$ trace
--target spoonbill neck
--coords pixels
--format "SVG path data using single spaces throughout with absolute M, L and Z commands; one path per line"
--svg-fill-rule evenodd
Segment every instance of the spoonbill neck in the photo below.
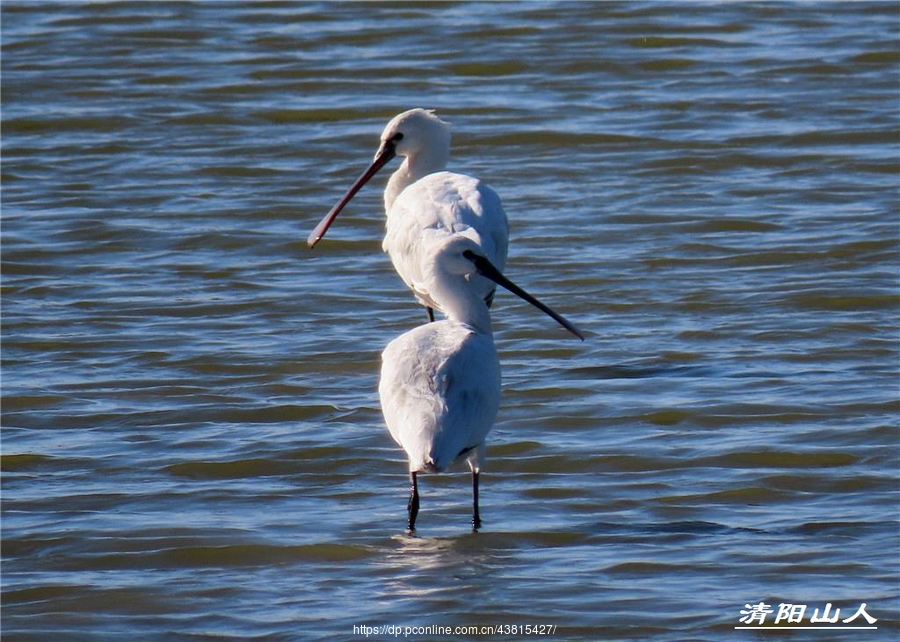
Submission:
M 433 147 L 426 150 L 422 150 L 406 157 L 400 166 L 391 176 L 384 193 L 385 211 L 389 212 L 396 199 L 405 188 L 426 176 L 433 173 L 445 170 L 449 159 L 449 148 L 445 149 Z
M 480 334 L 492 336 L 491 318 L 488 307 L 468 281 L 475 275 L 468 276 L 448 271 L 439 264 L 434 268 L 430 278 L 429 289 L 434 300 L 438 302 L 448 320 L 470 326 Z

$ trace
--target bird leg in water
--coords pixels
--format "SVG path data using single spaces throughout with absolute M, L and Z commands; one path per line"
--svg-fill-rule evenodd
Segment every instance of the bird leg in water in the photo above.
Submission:
M 429 322 L 434 322 L 435 320 L 434 312 L 433 308 L 426 306 L 427 315 L 428 315 Z
M 411 482 L 411 491 L 408 506 L 408 532 L 415 532 L 415 523 L 419 507 L 419 497 L 417 485 L 417 473 L 413 470 L 410 474 Z
M 482 525 L 479 512 L 478 494 L 479 480 L 479 472 L 473 469 L 472 474 L 473 502 L 473 521 L 472 519 L 473 532 L 476 532 Z

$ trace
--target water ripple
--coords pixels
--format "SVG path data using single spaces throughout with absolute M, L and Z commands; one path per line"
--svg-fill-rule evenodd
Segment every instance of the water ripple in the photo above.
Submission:
M 667 5 L 653 3 L 337 4 L 3 3 L 2 459 L 3 635 L 17 640 L 329 639 L 353 637 L 353 625 L 556 624 L 566 639 L 724 639 L 750 602 L 867 605 L 884 636 L 898 630 L 896 545 L 898 298 L 896 8 L 892 3 Z M 509 275 L 585 328 L 588 342 L 572 343 L 512 296 L 499 294 L 492 315 L 504 372 L 504 396 L 482 479 L 483 532 L 469 533 L 469 475 L 423 476 L 419 534 L 404 535 L 408 483 L 405 462 L 383 427 L 376 392 L 380 351 L 390 339 L 425 319 L 382 254 L 381 179 L 361 192 L 322 245 L 309 252 L 305 235 L 369 162 L 386 119 L 411 106 L 435 107 L 454 127 L 452 167 L 485 178 L 502 196 L 512 224 Z

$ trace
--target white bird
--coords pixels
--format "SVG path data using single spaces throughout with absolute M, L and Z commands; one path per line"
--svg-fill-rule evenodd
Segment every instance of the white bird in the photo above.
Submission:
M 421 241 L 426 258 L 422 266 L 423 278 L 430 294 L 448 319 L 419 326 L 392 341 L 383 352 L 379 391 L 382 412 L 392 437 L 407 452 L 411 483 L 411 492 L 408 507 L 408 529 L 413 532 L 419 507 L 417 472 L 443 472 L 454 462 L 466 460 L 472 473 L 473 495 L 473 531 L 481 526 L 478 504 L 478 481 L 485 450 L 485 439 L 496 417 L 500 396 L 500 363 L 494 344 L 489 311 L 479 293 L 469 286 L 468 280 L 477 274 L 511 291 L 545 312 L 573 334 L 583 340 L 581 332 L 566 319 L 511 282 L 485 257 L 477 243 L 464 234 L 449 235 L 428 229 Z
M 472 239 L 484 255 L 501 271 L 505 267 L 508 243 L 508 220 L 498 195 L 478 179 L 465 175 L 445 171 L 450 151 L 450 128 L 430 110 L 412 109 L 392 118 L 382 133 L 380 146 L 371 164 L 309 235 L 307 242 L 311 249 L 321 240 L 339 213 L 360 189 L 395 156 L 404 156 L 405 160 L 389 180 L 384 193 L 384 201 L 387 218 L 383 250 L 389 254 L 395 269 L 420 302 L 427 309 L 429 320 L 434 321 L 433 309 L 442 307 L 429 289 L 421 267 L 423 263 L 421 240 L 426 230 L 439 230 L 447 234 L 463 234 Z M 471 284 L 490 307 L 496 285 L 475 274 Z

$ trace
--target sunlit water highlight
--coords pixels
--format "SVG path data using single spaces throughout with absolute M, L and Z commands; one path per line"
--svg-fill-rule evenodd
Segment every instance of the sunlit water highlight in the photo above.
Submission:
M 719 640 L 736 635 L 740 611 L 747 603 L 836 605 L 847 617 L 864 601 L 879 626 L 856 639 L 894 639 L 900 629 L 898 538 L 898 17 L 896 3 L 751 4 L 591 3 L 406 4 L 2 3 L 2 402 L 2 630 L 9 640 L 355 639 L 353 626 L 557 624 L 555 639 Z M 389 340 L 425 319 L 381 252 L 381 180 L 363 191 L 313 253 L 305 236 L 368 162 L 387 118 L 411 106 L 435 107 L 454 127 L 453 169 L 482 177 L 502 195 L 512 226 L 508 274 L 588 332 L 582 345 L 510 295 L 498 294 L 493 321 L 504 372 L 504 398 L 482 483 L 483 532 L 469 534 L 469 489 L 466 475 L 424 476 L 418 537 L 405 536 L 405 461 L 382 425 L 375 392 L 380 351 Z M 791 639 L 826 639 L 818 631 L 792 634 Z

